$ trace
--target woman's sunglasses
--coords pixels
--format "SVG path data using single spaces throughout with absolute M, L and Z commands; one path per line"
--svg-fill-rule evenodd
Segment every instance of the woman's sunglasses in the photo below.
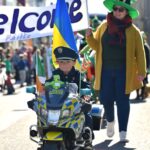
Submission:
M 122 7 L 113 7 L 113 11 L 115 11 L 124 12 L 126 9 Z

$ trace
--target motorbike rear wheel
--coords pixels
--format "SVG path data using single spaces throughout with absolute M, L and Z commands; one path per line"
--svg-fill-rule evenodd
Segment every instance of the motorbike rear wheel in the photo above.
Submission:
M 66 150 L 65 146 L 64 146 L 63 142 L 55 142 L 47 141 L 49 142 L 45 142 L 42 147 L 42 150 Z

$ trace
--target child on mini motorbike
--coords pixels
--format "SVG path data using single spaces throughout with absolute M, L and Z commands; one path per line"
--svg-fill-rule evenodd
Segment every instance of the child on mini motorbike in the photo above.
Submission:
M 54 52 L 56 59 L 57 65 L 58 63 L 58 68 L 53 71 L 53 75 L 50 79 L 46 80 L 45 84 L 49 83 L 49 82 L 53 81 L 54 75 L 59 75 L 60 77 L 60 81 L 71 83 L 75 83 L 78 87 L 78 92 L 80 92 L 80 85 L 82 89 L 89 88 L 90 88 L 90 85 L 86 82 L 82 81 L 80 77 L 80 72 L 77 70 L 75 68 L 76 59 L 78 59 L 78 54 L 73 50 L 69 48 L 60 46 L 62 47 L 57 47 L 54 51 Z M 85 126 L 89 127 L 91 129 L 92 133 L 92 139 L 94 139 L 93 127 L 93 123 L 92 116 L 91 117 L 90 112 L 86 112 L 88 113 L 85 113 Z M 83 149 L 88 150 L 93 150 L 92 143 L 90 140 L 88 143 L 87 141 L 86 147 Z M 28 102 L 28 104 L 29 108 L 33 107 L 33 103 L 32 102 Z M 88 100 L 87 96 L 82 96 L 85 101 L 87 100 L 88 102 L 89 98 Z
M 90 85 L 86 82 L 85 82 L 81 80 L 80 82 L 81 77 L 80 76 L 80 72 L 77 70 L 75 68 L 76 59 L 78 59 L 78 54 L 73 50 L 69 48 L 60 46 L 62 47 L 58 47 L 54 50 L 55 58 L 56 56 L 56 61 L 58 65 L 58 67 L 57 69 L 53 71 L 53 75 L 58 75 L 60 76 L 60 80 L 64 82 L 72 83 L 76 83 L 78 87 L 78 93 L 80 89 L 79 88 L 81 83 L 81 88 L 90 88 Z M 91 113 L 86 113 L 85 116 L 85 126 L 88 126 L 92 131 L 92 138 L 94 139 L 93 127 L 93 123 L 92 118 L 90 114 Z M 92 143 L 88 143 L 86 149 L 88 150 L 92 150 Z M 46 81 L 46 82 L 50 82 L 53 78 L 52 76 L 52 78 Z M 88 100 L 87 96 L 85 96 L 85 100 Z

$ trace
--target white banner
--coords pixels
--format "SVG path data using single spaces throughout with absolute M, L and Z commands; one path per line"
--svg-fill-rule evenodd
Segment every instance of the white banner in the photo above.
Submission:
M 0 43 L 13 41 L 30 39 L 34 38 L 47 36 L 51 36 L 53 31 L 54 18 L 55 6 L 57 5 L 53 4 L 47 7 L 23 7 L 15 6 L 17 7 L 9 6 L 0 6 Z M 69 13 L 72 25 L 73 31 L 77 31 L 82 30 L 88 28 L 88 18 L 87 5 L 86 0 L 69 0 L 65 3 L 67 3 L 68 9 L 68 13 Z

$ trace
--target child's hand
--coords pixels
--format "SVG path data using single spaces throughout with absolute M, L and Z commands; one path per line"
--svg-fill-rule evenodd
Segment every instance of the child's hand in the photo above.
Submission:
M 83 98 L 86 102 L 89 102 L 91 98 L 91 96 L 89 95 L 84 95 Z

